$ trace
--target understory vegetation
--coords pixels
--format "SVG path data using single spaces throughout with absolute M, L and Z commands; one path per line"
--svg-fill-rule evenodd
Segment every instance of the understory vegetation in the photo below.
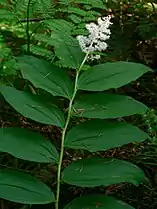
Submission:
M 98 209 L 157 209 L 157 204 L 157 54 L 157 1 L 145 0 L 32 0 L 0 0 L 0 209 Z

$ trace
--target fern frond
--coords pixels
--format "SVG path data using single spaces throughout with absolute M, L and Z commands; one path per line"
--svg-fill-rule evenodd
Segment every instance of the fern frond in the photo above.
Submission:
M 11 49 L 8 47 L 7 46 L 4 41 L 2 34 L 0 37 L 0 56 L 1 54 L 0 63 L 0 76 L 7 76 L 16 74 L 17 69 L 18 69 L 15 58 L 13 57 Z
M 40 42 L 44 43 L 49 46 L 53 46 L 54 47 L 55 55 L 61 60 L 57 63 L 65 67 L 73 68 L 76 69 L 81 63 L 83 59 L 84 55 L 81 50 L 80 48 L 77 40 L 71 36 L 71 26 L 69 29 L 69 25 L 68 23 L 65 27 L 65 21 L 61 20 L 56 20 L 51 22 L 51 26 L 52 30 L 51 35 L 42 34 L 38 34 L 35 36 L 36 40 L 40 41 Z M 55 23 L 57 22 L 58 24 Z M 68 24 L 68 28 L 67 26 Z
M 38 0 L 36 1 L 36 5 L 35 8 L 36 6 L 36 11 L 38 14 L 38 16 L 46 18 L 51 17 L 52 17 L 53 14 L 55 14 L 55 7 L 54 9 L 55 5 L 55 1 L 49 0 Z
M 85 5 L 89 5 L 93 8 L 98 8 L 102 9 L 104 5 L 104 1 L 100 0 L 60 0 L 59 3 L 67 5 L 71 5 L 72 3 Z
M 84 4 L 91 5 L 92 8 L 98 8 L 102 9 L 104 5 L 104 1 L 100 0 L 76 0 L 75 2 L 80 4 Z
M 68 6 L 71 5 L 71 2 L 72 4 L 74 0 L 59 0 L 59 4 Z
M 32 54 L 46 58 L 47 60 L 51 60 L 54 55 L 53 54 L 50 50 L 46 49 L 42 46 L 38 45 L 39 46 L 36 46 L 32 44 L 30 46 L 30 50 Z M 27 45 L 24 45 L 23 48 L 26 52 L 27 49 Z
M 75 25 L 65 20 L 61 19 L 55 19 L 51 20 L 46 20 L 42 22 L 47 25 L 48 28 L 52 31 L 56 30 L 61 32 L 62 33 L 68 33 L 70 35 L 72 30 L 76 29 L 75 28 Z
M 72 14 L 76 14 L 80 16 L 84 16 L 82 17 L 86 16 L 86 11 L 83 10 L 75 7 L 69 7 L 68 9 L 66 8 L 60 9 L 59 11 Z
M 14 16 L 11 12 L 6 9 L 0 9 L 0 20 L 5 21 L 3 20 L 8 20 L 6 21 L 10 20 L 9 21 L 14 20 Z
M 78 24 L 82 22 L 83 21 L 82 18 L 81 18 L 74 14 L 73 14 L 69 16 L 70 20 L 76 24 Z

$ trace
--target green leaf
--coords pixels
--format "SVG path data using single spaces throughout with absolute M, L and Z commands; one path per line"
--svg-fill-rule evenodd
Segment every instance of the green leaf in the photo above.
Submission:
M 127 116 L 135 114 L 141 114 L 145 113 L 148 109 L 148 107 L 141 103 L 128 96 L 115 94 L 101 93 L 96 93 L 98 94 L 94 94 L 84 95 L 81 97 L 74 103 L 73 108 L 73 115 L 75 116 L 89 118 L 98 118 L 102 119 L 111 118 L 115 118 Z
M 49 29 L 52 30 L 51 36 L 48 36 L 44 34 L 36 34 L 35 37 L 37 41 L 43 42 L 50 46 L 53 46 L 54 48 L 55 54 L 60 60 L 60 61 L 56 63 L 62 66 L 74 69 L 78 69 L 82 62 L 84 58 L 84 54 L 81 49 L 77 40 L 75 40 L 77 39 L 72 37 L 72 33 L 71 30 L 75 28 L 74 27 L 73 24 L 71 27 L 70 24 L 66 21 L 61 19 L 57 19 L 59 20 L 43 21 L 47 24 L 48 24 Z
M 86 209 L 84 208 L 93 209 L 97 209 L 95 208 L 104 209 L 134 209 L 133 207 L 121 201 L 109 196 L 101 195 L 88 195 L 90 196 L 85 196 L 79 197 L 70 202 L 69 204 L 64 207 L 64 209 L 83 209 L 81 208 Z
M 93 158 L 82 159 L 72 163 L 67 167 L 65 169 L 63 172 L 62 180 L 66 183 L 77 186 L 86 187 L 107 186 L 114 184 L 116 184 L 126 182 L 134 184 L 134 185 L 138 185 L 143 182 L 147 182 L 148 181 L 144 174 L 144 173 L 141 169 L 134 165 L 130 163 L 129 162 L 111 158 L 103 159 L 97 157 L 93 157 Z
M 112 148 L 119 147 L 126 144 L 136 142 L 141 142 L 149 138 L 149 135 L 132 125 L 124 122 L 114 121 L 110 121 L 95 119 L 97 120 L 93 120 L 87 121 L 72 128 L 67 134 L 65 142 L 65 146 L 70 148 L 77 149 L 83 149 L 87 150 L 91 152 L 104 151 Z
M 27 55 L 18 58 L 18 63 L 21 69 L 22 74 L 24 78 L 25 79 L 29 80 L 36 88 L 40 88 L 48 92 L 54 96 L 62 96 L 70 99 L 72 97 L 73 89 L 73 84 L 65 70 L 62 69 L 42 59 L 39 59 L 35 57 L 31 56 L 25 56 Z
M 101 64 L 94 66 L 89 70 L 82 73 L 79 79 L 78 84 L 78 88 L 82 90 L 95 91 L 102 91 L 113 88 L 118 88 L 131 82 L 135 80 L 141 76 L 145 73 L 149 71 L 151 71 L 150 68 L 144 65 L 137 63 L 127 62 L 122 61 L 118 62 Z
M 54 45 L 56 55 L 60 60 L 61 61 L 57 63 L 61 65 L 61 66 L 70 68 L 77 69 L 79 68 L 84 58 L 84 54 L 81 49 L 79 45 L 77 40 L 74 38 L 70 36 L 66 36 L 65 34 L 59 32 L 53 35 L 52 34 L 52 39 L 54 39 L 56 43 Z
M 15 202 L 21 203 L 24 204 L 44 204 L 52 202 L 56 201 L 54 195 L 50 189 L 50 188 L 37 179 L 27 174 L 21 172 L 5 169 L 4 170 L 0 170 L 0 198 Z
M 15 157 L 25 160 L 43 163 L 57 163 L 59 158 L 58 152 L 57 151 L 50 141 L 46 140 L 43 136 L 38 133 L 35 133 L 31 131 L 25 130 L 27 129 L 17 128 L 0 128 L 0 152 L 6 152 L 14 156 Z
M 65 20 L 66 19 L 60 19 L 56 18 L 58 19 L 48 19 L 43 21 L 43 22 L 50 30 L 60 32 L 62 35 L 62 33 L 65 34 L 71 35 L 72 33 L 72 31 L 75 27 L 75 25 L 70 22 Z
M 50 103 L 51 102 L 45 100 L 41 97 L 37 95 L 31 94 L 30 93 L 17 90 L 14 88 L 8 86 L 4 86 L 4 85 L 0 87 L 0 91 L 4 97 L 7 102 L 17 111 L 25 117 L 44 124 L 54 125 L 60 127 L 64 127 L 64 116 L 60 109 L 54 105 Z

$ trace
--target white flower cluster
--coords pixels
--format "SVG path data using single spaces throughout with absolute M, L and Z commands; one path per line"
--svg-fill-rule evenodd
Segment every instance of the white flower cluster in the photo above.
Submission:
M 112 23 L 110 21 L 111 17 L 109 14 L 109 16 L 101 18 L 98 18 L 98 24 L 92 23 L 86 25 L 86 27 L 89 32 L 89 33 L 88 37 L 80 35 L 76 37 L 79 42 L 79 44 L 83 52 L 87 53 L 89 51 L 90 53 L 95 52 L 100 52 L 105 51 L 108 45 L 107 44 L 105 41 L 110 38 L 110 34 L 111 34 L 109 27 Z M 100 55 L 96 55 L 90 54 L 88 58 L 88 59 L 92 60 L 96 59 L 100 59 Z

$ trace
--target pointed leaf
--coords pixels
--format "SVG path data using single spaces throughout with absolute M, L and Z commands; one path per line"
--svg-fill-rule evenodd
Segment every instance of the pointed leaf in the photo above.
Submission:
M 75 116 L 89 118 L 98 118 L 102 119 L 111 118 L 115 118 L 132 115 L 135 114 L 141 114 L 145 113 L 148 109 L 148 107 L 141 103 L 128 96 L 115 94 L 99 93 L 96 94 L 84 95 L 74 103 L 73 108 L 73 115 Z
M 84 208 L 93 209 L 97 209 L 95 208 L 104 209 L 134 209 L 133 207 L 121 201 L 109 196 L 99 195 L 88 195 L 90 196 L 85 196 L 79 197 L 75 199 L 63 208 L 66 209 L 83 209 L 81 208 L 86 209 Z
M 78 86 L 78 88 L 82 90 L 95 91 L 102 91 L 113 88 L 118 88 L 131 82 L 135 80 L 141 76 L 145 73 L 149 71 L 151 71 L 150 68 L 144 65 L 137 63 L 128 62 L 120 61 L 122 62 L 118 62 L 101 64 L 94 66 L 89 70 L 82 73 L 79 79 Z
M 54 105 L 50 103 L 51 102 L 45 100 L 41 97 L 37 95 L 31 94 L 30 93 L 17 90 L 14 88 L 7 86 L 1 86 L 0 89 L 0 91 L 4 97 L 7 102 L 17 111 L 25 117 L 29 118 L 36 121 L 44 124 L 55 125 L 59 127 L 63 127 L 64 125 L 64 116 L 60 109 Z
M 93 120 L 87 121 L 72 128 L 67 134 L 65 142 L 65 146 L 70 148 L 77 149 L 83 149 L 87 150 L 91 152 L 104 151 L 112 148 L 119 147 L 126 144 L 136 142 L 141 142 L 149 138 L 149 135 L 132 125 L 124 122 L 114 121 L 110 121 L 102 120 L 96 119 L 98 120 Z
M 64 34 L 59 31 L 60 32 L 56 32 L 56 34 L 53 34 L 51 38 L 54 40 L 54 46 L 56 55 L 60 60 L 61 61 L 57 63 L 61 65 L 61 66 L 70 68 L 77 69 L 79 68 L 84 58 L 84 54 L 81 49 L 77 40 L 71 36 L 67 35 Z
M 44 204 L 52 202 L 56 201 L 55 200 L 54 195 L 50 189 L 50 188 L 37 179 L 27 174 L 21 172 L 5 169 L 4 170 L 0 170 L 0 198 L 6 199 L 7 200 L 24 204 Z
M 18 58 L 18 63 L 21 69 L 22 74 L 24 78 L 25 79 L 29 80 L 36 88 L 40 88 L 48 92 L 54 96 L 62 96 L 70 99 L 72 97 L 73 89 L 72 80 L 71 82 L 70 78 L 66 72 L 66 71 L 42 59 L 39 59 L 35 57 L 31 56 L 25 56 L 27 55 Z
M 89 158 L 77 161 L 72 163 L 67 167 L 65 169 L 63 172 L 62 180 L 66 183 L 77 186 L 86 187 L 107 186 L 124 182 L 133 183 L 131 184 L 137 185 L 143 182 L 147 182 L 148 181 L 145 176 L 143 171 L 141 169 L 129 162 L 111 158 L 103 159 L 96 157 L 92 157 L 94 158 Z
M 17 128 L 0 128 L 0 152 L 6 152 L 16 157 L 21 159 L 26 160 L 43 163 L 57 163 L 59 158 L 58 152 L 57 151 L 50 141 L 46 140 L 43 136 L 38 133 L 35 133 L 31 131 L 25 130 L 27 129 Z
M 44 21 L 53 32 L 52 31 L 51 36 L 47 36 L 44 34 L 36 34 L 35 37 L 37 41 L 43 42 L 49 45 L 54 47 L 55 55 L 61 60 L 58 62 L 56 62 L 62 66 L 74 69 L 78 69 L 82 62 L 84 58 L 84 54 L 82 51 L 76 38 L 72 37 L 71 29 L 72 29 L 74 28 L 73 26 L 71 27 L 69 23 L 62 19 L 59 19 L 49 21 L 48 20 Z

